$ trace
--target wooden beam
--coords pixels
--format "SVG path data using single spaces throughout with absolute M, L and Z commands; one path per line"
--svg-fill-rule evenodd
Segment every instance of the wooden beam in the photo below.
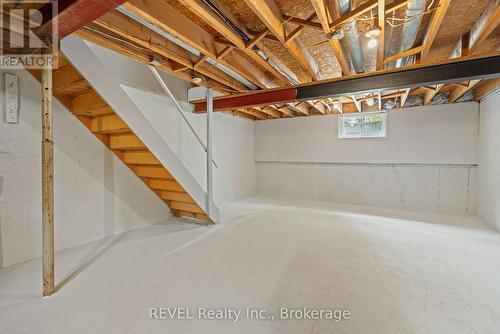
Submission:
M 295 111 L 290 108 L 287 104 L 283 105 L 277 106 L 272 106 L 272 108 L 276 108 L 276 110 L 277 110 L 288 117 L 295 117 Z
M 362 112 L 362 105 L 360 101 L 358 101 L 354 95 L 351 95 L 350 98 L 353 102 L 355 104 L 356 108 L 359 111 L 357 112 Z
M 500 22 L 500 0 L 491 0 L 487 7 L 473 27 L 469 32 L 461 36 L 450 55 L 450 58 L 463 57 L 476 53 L 480 44 L 484 41 Z M 454 88 L 450 93 L 449 102 L 453 103 L 478 84 L 480 80 L 470 80 L 466 86 L 458 87 Z
M 299 102 L 300 103 L 289 103 L 288 106 L 293 110 L 297 112 L 307 116 L 311 114 L 310 108 L 308 104 Z
M 401 97 L 400 109 L 401 108 L 403 108 L 406 102 L 409 95 L 411 89 L 409 88 L 408 88 L 404 90 L 404 94 Z
M 469 53 L 473 54 L 477 52 L 479 47 L 493 31 L 498 25 L 500 21 L 500 0 L 491 0 L 489 4 L 481 16 L 471 30 L 469 34 Z
M 316 80 L 320 79 L 320 76 L 316 62 L 310 53 L 298 39 L 292 39 L 286 42 L 286 34 L 290 32 L 287 27 L 283 25 L 284 20 L 280 11 L 274 0 L 244 0 L 245 2 L 261 20 L 271 32 L 275 35 L 303 69 L 310 76 L 312 80 Z
M 140 24 L 121 13 L 117 12 L 111 12 L 95 21 L 96 25 L 114 33 L 145 48 L 150 49 L 154 52 L 185 66 L 178 69 L 173 69 L 173 71 L 182 70 L 185 68 L 196 69 L 196 71 L 225 85 L 235 90 L 242 92 L 248 90 L 247 87 L 222 71 L 208 64 L 203 64 L 209 55 L 202 55 L 197 59 L 191 53 L 146 27 L 141 26 Z
M 403 58 L 422 52 L 425 48 L 425 46 L 423 44 L 422 46 L 418 46 L 407 50 L 397 54 L 385 58 L 384 63 L 389 63 L 397 60 L 401 58 Z
M 397 0 L 389 4 L 385 7 L 385 14 L 389 14 L 394 11 L 405 6 L 410 1 L 408 0 Z
M 428 56 L 432 46 L 435 38 L 437 34 L 450 4 L 451 0 L 440 0 L 438 4 L 437 3 L 437 8 L 434 12 L 428 27 L 424 40 L 423 44 L 424 48 L 422 51 L 420 59 L 422 63 Z
M 320 22 L 324 32 L 328 39 L 330 45 L 341 68 L 343 75 L 349 75 L 353 73 L 346 57 L 341 46 L 340 41 L 331 39 L 329 37 L 331 31 L 330 22 L 329 18 L 332 17 L 332 13 L 330 13 L 325 3 L 325 0 L 310 0 L 314 8 L 318 18 Z
M 253 116 L 261 120 L 268 119 L 269 117 L 264 113 L 259 110 L 252 108 L 248 108 L 250 109 L 238 109 L 239 112 L 242 112 Z
M 256 48 L 246 48 L 249 50 L 242 50 L 246 53 L 263 68 L 273 76 L 275 82 L 281 86 L 285 86 L 298 83 L 299 81 L 296 75 L 279 58 L 260 41 L 254 44 Z M 235 26 L 248 36 L 253 38 L 262 32 L 249 31 L 244 25 L 242 25 L 229 9 L 219 0 L 210 0 L 210 3 L 214 6 Z M 214 15 L 214 12 L 206 12 L 206 6 L 205 11 L 200 10 L 198 15 L 203 19 L 209 15 Z M 274 40 L 272 41 L 280 42 L 278 38 L 270 32 L 264 35 L 264 38 Z M 236 53 L 234 51 L 229 57 L 231 60 Z M 265 55 L 265 58 L 261 57 L 261 53 Z M 260 52 L 257 54 L 257 47 Z M 304 78 L 307 82 L 310 79 Z M 276 67 L 270 64 L 272 63 L 276 65 Z M 266 88 L 272 88 L 271 86 Z
M 456 101 L 470 90 L 481 81 L 479 80 L 470 80 L 467 85 L 467 87 L 457 87 L 453 89 L 450 93 L 449 102 L 452 103 L 456 102 Z
M 261 36 L 255 36 L 253 40 L 247 43 L 225 22 L 213 11 L 200 0 L 179 0 L 182 4 L 188 8 L 201 19 L 208 24 L 230 42 L 237 48 L 243 51 L 243 53 L 257 63 L 263 68 L 274 75 L 274 79 L 268 78 L 268 81 L 273 81 L 275 83 L 262 88 L 269 88 L 276 87 L 277 84 L 284 85 L 288 83 L 279 72 L 255 52 L 252 48 L 255 44 L 259 42 L 261 38 L 265 37 L 265 33 Z M 213 0 L 210 2 L 221 11 L 228 15 L 228 11 L 220 2 Z M 239 25 L 234 18 L 229 18 L 233 24 Z
M 252 115 L 239 111 L 236 111 L 232 113 L 233 116 L 237 116 L 243 118 L 249 119 L 253 121 L 257 120 L 256 119 L 256 117 Z
M 42 267 L 43 289 L 43 296 L 49 296 L 53 294 L 55 290 L 54 269 L 54 173 L 53 131 L 52 90 L 52 68 L 42 69 L 41 81 L 42 95 L 42 250 Z
M 209 57 L 206 55 L 200 55 L 199 59 L 193 64 L 193 68 L 195 68 L 199 67 L 199 65 L 203 64 L 206 60 Z
M 38 32 L 39 33 L 43 32 L 48 34 L 52 34 L 52 26 L 53 24 L 57 25 L 58 31 L 58 39 L 62 39 L 110 11 L 123 4 L 127 0 L 57 0 L 58 13 L 56 17 L 52 17 L 52 3 L 48 3 L 39 9 L 44 18 Z
M 500 78 L 495 78 L 497 79 L 491 79 L 483 80 L 475 87 L 474 94 L 474 98 L 476 101 L 480 101 L 491 94 L 492 93 L 500 89 Z
M 254 108 L 266 114 L 269 116 L 276 118 L 281 118 L 282 114 L 277 110 L 273 108 L 267 106 L 263 107 L 258 107 Z
M 380 110 L 382 110 L 382 95 L 380 90 L 377 94 L 378 108 Z
M 307 19 L 301 19 L 299 18 L 286 15 L 283 15 L 283 18 L 288 22 L 304 26 L 321 30 L 323 30 L 321 23 L 314 22 L 311 18 Z M 316 17 L 316 16 L 317 15 L 313 16 Z
M 311 107 L 313 111 L 321 114 L 325 114 L 327 109 L 327 104 L 322 100 L 317 100 L 315 101 L 307 101 Z
M 458 38 L 454 48 L 449 58 L 455 58 L 462 57 L 474 54 L 478 52 L 480 46 L 498 25 L 500 21 L 500 0 L 491 0 L 488 5 L 470 31 Z
M 383 69 L 384 64 L 385 52 L 385 0 L 378 0 L 378 24 L 380 32 L 378 39 L 377 60 L 376 65 L 376 69 L 379 70 Z
M 307 26 L 316 29 L 323 30 L 322 25 L 313 21 L 309 21 L 296 17 L 285 15 L 282 16 L 289 22 Z M 397 0 L 385 6 L 384 10 L 384 14 L 389 14 L 394 11 L 405 6 L 410 0 Z M 354 14 L 358 16 L 362 15 L 366 11 L 366 7 L 363 7 L 360 9 L 361 13 L 355 12 Z M 366 3 L 369 8 L 368 10 L 373 9 L 374 2 L 369 2 L 371 3 Z M 331 17 L 333 13 L 331 10 L 327 9 Z M 352 18 L 348 13 L 345 18 Z M 328 0 L 325 3 L 327 8 L 329 8 L 328 4 Z M 344 21 L 344 19 L 341 20 Z
M 437 84 L 434 90 L 428 90 L 424 93 L 424 97 L 423 104 L 425 106 L 429 105 L 429 104 L 431 101 L 439 92 L 444 85 L 442 84 Z
M 450 85 L 458 87 L 468 87 L 468 83 L 462 83 L 458 82 L 456 83 L 451 83 Z
M 263 31 L 253 37 L 252 38 L 250 41 L 245 44 L 245 48 L 247 49 L 252 48 L 265 37 L 269 32 L 269 30 L 268 29 L 264 29 Z
M 289 40 L 294 38 L 298 36 L 302 31 L 305 27 L 304 25 L 299 25 L 299 26 L 295 28 L 292 32 L 286 34 L 285 38 L 285 42 L 288 42 Z M 311 22 L 312 19 L 316 18 L 316 14 L 314 13 L 307 17 L 306 22 Z
M 168 4 L 164 1 L 134 0 L 130 0 L 122 6 L 129 12 L 164 30 L 200 52 L 209 56 L 214 59 L 228 46 L 220 42 L 209 33 Z M 243 57 L 236 53 L 232 52 L 231 55 L 218 60 L 221 64 L 227 67 L 261 88 L 276 87 L 276 83 L 260 69 L 255 66 Z
M 233 47 L 231 46 L 226 46 L 223 50 L 216 55 L 216 59 L 218 60 L 221 59 L 227 55 L 231 50 L 232 52 Z
M 81 38 L 103 47 L 114 51 L 129 57 L 137 61 L 147 64 L 150 64 L 152 53 L 142 51 L 142 53 L 131 45 L 126 43 L 122 43 L 115 38 L 110 38 L 105 34 L 101 34 L 98 30 L 88 27 L 74 33 Z M 161 60 L 158 67 L 162 70 L 188 82 L 192 80 L 192 76 L 184 71 L 177 71 L 171 67 L 169 63 Z M 225 94 L 231 89 L 230 87 L 223 85 L 207 77 L 200 85 L 207 87 L 212 88 Z
M 379 0 L 370 0 L 347 13 L 345 14 L 335 20 L 329 25 L 330 31 L 346 22 L 356 18 L 362 15 L 368 11 L 378 6 L 378 4 Z M 382 8 L 384 8 L 383 5 Z

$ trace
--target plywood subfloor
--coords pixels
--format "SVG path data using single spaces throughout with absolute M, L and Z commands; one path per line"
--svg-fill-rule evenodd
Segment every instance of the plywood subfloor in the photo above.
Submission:
M 210 227 L 175 222 L 163 225 L 155 225 L 58 253 L 56 260 L 57 280 L 65 284 L 54 297 L 40 299 L 40 263 L 37 259 L 0 270 L 0 333 L 177 333 L 397 333 L 497 333 L 500 326 L 500 235 L 470 217 L 429 215 L 300 201 L 289 202 L 266 198 L 254 198 L 231 205 L 224 210 L 225 223 Z M 243 308 L 250 306 L 277 312 L 282 307 L 339 308 L 351 310 L 352 318 L 345 322 L 321 321 L 248 321 L 149 320 L 149 307 L 163 307 L 188 306 L 193 312 L 198 307 L 226 307 Z

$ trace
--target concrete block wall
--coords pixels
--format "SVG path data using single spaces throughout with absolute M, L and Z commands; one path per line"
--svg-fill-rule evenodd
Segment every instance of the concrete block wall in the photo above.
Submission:
M 338 139 L 338 117 L 334 115 L 256 122 L 256 157 L 258 168 L 258 194 L 316 200 L 418 211 L 439 212 L 458 214 L 473 214 L 476 209 L 477 179 L 478 111 L 477 102 L 419 108 L 396 109 L 388 112 L 388 138 Z
M 500 121 L 500 91 L 495 92 L 497 93 L 492 94 L 480 103 L 480 124 L 479 147 L 479 155 L 478 172 L 479 176 L 478 205 L 478 213 L 488 225 L 500 232 L 500 133 L 499 129 Z
M 258 167 L 258 193 L 264 195 L 362 205 L 416 211 L 437 212 L 457 214 L 470 214 L 475 212 L 477 177 L 477 168 L 473 166 L 403 165 L 324 164 L 306 163 L 273 163 L 259 162 Z
M 136 228 L 168 220 L 171 216 L 168 207 L 149 189 L 63 106 L 55 99 L 54 104 L 55 165 L 55 244 L 56 250 L 67 248 Z M 40 84 L 26 71 L 11 71 L 19 76 L 20 90 L 20 124 L 5 124 L 4 110 L 0 113 L 0 266 L 6 266 L 41 256 L 41 127 Z M 0 72 L 0 105 L 4 105 L 3 72 Z

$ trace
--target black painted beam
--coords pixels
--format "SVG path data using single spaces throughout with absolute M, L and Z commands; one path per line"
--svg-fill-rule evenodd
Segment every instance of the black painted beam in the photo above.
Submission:
M 219 111 L 275 104 L 277 99 L 288 102 L 335 97 L 371 92 L 375 93 L 379 91 L 411 88 L 439 84 L 454 83 L 477 79 L 486 79 L 500 77 L 500 54 L 488 57 L 455 60 L 444 63 L 429 65 L 420 65 L 404 69 L 393 69 L 358 75 L 352 77 L 320 81 L 296 86 L 280 88 L 269 90 L 263 90 L 252 93 L 229 96 L 219 97 L 214 100 L 214 110 Z M 194 101 L 196 112 L 206 112 L 206 100 Z M 296 91 L 294 96 L 289 92 Z M 287 95 L 285 99 L 280 95 Z
M 378 73 L 371 75 L 356 77 L 349 79 L 330 82 L 320 82 L 316 84 L 300 87 L 297 88 L 297 100 L 304 100 L 342 96 L 384 90 L 400 89 L 418 87 L 429 85 L 450 83 L 478 79 L 486 79 L 500 76 L 500 55 L 491 57 L 467 60 L 459 62 L 448 63 L 400 70 L 396 72 Z

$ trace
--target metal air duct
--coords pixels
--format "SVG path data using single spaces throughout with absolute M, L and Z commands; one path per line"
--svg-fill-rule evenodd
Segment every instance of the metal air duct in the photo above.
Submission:
M 405 17 L 407 20 L 403 25 L 400 44 L 398 53 L 403 52 L 413 47 L 416 39 L 422 18 L 422 15 L 425 9 L 426 0 L 412 0 L 407 3 L 405 14 Z M 404 57 L 406 58 L 401 58 L 396 61 L 396 67 L 400 67 L 406 65 L 410 57 Z
M 344 37 L 341 42 L 349 58 L 356 73 L 360 73 L 365 72 L 365 64 L 361 42 L 357 25 L 357 21 L 358 20 L 354 19 L 342 24 L 342 29 L 344 33 Z M 351 10 L 351 0 L 336 0 L 340 15 L 348 14 Z

